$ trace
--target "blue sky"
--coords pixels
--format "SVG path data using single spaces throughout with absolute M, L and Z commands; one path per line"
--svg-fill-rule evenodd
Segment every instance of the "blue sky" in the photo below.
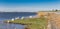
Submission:
M 55 9 L 60 9 L 60 0 L 0 0 L 0 11 L 11 12 L 32 12 L 43 11 Z

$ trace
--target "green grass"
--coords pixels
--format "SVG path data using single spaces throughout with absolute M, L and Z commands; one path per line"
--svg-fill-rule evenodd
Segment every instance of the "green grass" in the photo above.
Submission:
M 46 29 L 47 25 L 47 19 L 45 18 L 32 18 L 28 19 L 22 19 L 24 20 L 19 19 L 12 21 L 11 20 L 9 21 L 13 23 L 17 23 L 28 24 L 26 26 L 31 29 Z M 29 25 L 30 24 L 32 25 Z

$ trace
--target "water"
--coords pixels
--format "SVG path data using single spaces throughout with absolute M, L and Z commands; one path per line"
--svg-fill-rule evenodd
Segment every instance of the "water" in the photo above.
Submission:
M 24 25 L 17 24 L 13 24 L 5 23 L 0 22 L 0 29 L 16 29 L 14 28 L 19 29 L 24 29 Z
M 24 25 L 16 24 L 15 24 L 3 23 L 3 20 L 6 20 L 11 19 L 17 17 L 21 18 L 22 16 L 26 17 L 27 16 L 32 16 L 36 15 L 36 13 L 26 12 L 0 12 L 0 29 L 24 29 Z

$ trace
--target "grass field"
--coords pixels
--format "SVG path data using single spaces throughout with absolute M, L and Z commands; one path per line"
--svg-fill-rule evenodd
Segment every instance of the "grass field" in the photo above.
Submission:
M 27 19 L 22 19 L 24 20 L 20 19 L 17 19 L 13 21 L 9 20 L 10 22 L 14 23 L 25 24 L 26 24 L 25 27 L 26 25 L 25 29 L 27 28 L 30 29 L 46 29 L 47 27 L 47 19 L 45 18 L 31 18 Z

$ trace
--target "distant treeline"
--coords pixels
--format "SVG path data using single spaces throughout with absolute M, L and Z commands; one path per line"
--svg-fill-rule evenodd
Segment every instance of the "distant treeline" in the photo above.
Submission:
M 55 10 L 53 9 L 54 10 L 44 11 L 37 11 L 40 12 L 60 12 L 60 10 L 56 9 Z

